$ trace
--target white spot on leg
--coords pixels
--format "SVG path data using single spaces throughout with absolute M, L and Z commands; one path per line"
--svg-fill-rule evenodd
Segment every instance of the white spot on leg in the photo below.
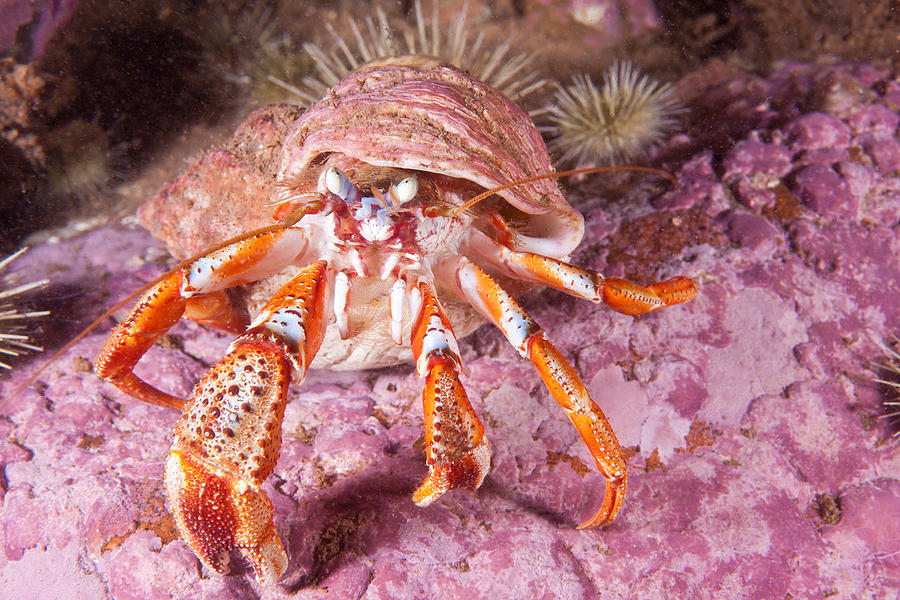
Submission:
M 533 320 L 515 301 L 508 293 L 497 285 L 492 289 L 481 284 L 480 277 L 480 269 L 466 259 L 460 258 L 457 276 L 460 288 L 465 297 L 475 309 L 502 331 L 509 341 L 517 350 L 522 357 L 527 358 L 528 352 L 527 341 L 531 335 L 540 329 Z M 493 314 L 492 307 L 499 308 L 500 314 L 499 318 L 495 320 Z
M 434 313 L 429 316 L 422 342 L 422 351 L 416 362 L 417 371 L 420 375 L 427 372 L 429 358 L 436 353 L 441 352 L 454 360 L 456 370 L 461 371 L 458 346 L 455 336 L 452 331 L 446 329 L 442 320 L 438 314 Z

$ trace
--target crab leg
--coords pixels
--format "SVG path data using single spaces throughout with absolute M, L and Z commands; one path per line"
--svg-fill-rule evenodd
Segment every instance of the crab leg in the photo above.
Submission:
M 181 409 L 185 402 L 152 386 L 132 373 L 134 367 L 147 350 L 184 315 L 229 331 L 242 331 L 246 320 L 230 304 L 223 289 L 259 279 L 279 270 L 297 258 L 305 250 L 306 242 L 303 230 L 296 227 L 254 235 L 209 253 L 187 266 L 175 270 L 148 291 L 138 303 L 129 317 L 118 325 L 104 346 L 96 362 L 95 372 L 125 393 L 152 404 Z
M 460 257 L 457 262 L 457 277 L 461 292 L 478 311 L 500 329 L 522 356 L 532 361 L 552 396 L 563 408 L 575 426 L 592 455 L 599 471 L 607 480 L 605 499 L 601 507 L 593 517 L 578 527 L 583 528 L 605 525 L 611 523 L 622 506 L 627 482 L 626 464 L 616 437 L 601 409 L 592 401 L 584 385 L 573 368 L 549 341 L 543 331 L 515 300 L 481 269 L 467 259 Z
M 210 370 L 197 385 L 175 429 L 173 446 L 166 464 L 166 487 L 177 525 L 182 537 L 206 566 L 220 573 L 226 573 L 230 550 L 237 548 L 253 567 L 260 582 L 272 584 L 280 578 L 287 566 L 287 557 L 272 521 L 272 504 L 259 487 L 273 470 L 280 451 L 282 422 L 288 387 L 295 371 L 299 382 L 321 345 L 327 319 L 326 261 L 319 261 L 306 267 L 281 288 L 243 335 L 234 341 L 225 357 Z
M 412 347 L 419 376 L 426 378 L 423 394 L 427 464 L 430 471 L 422 485 L 414 492 L 413 501 L 419 506 L 427 506 L 449 490 L 461 486 L 474 490 L 480 486 L 490 466 L 490 448 L 482 424 L 475 413 L 459 380 L 460 362 L 458 346 L 449 321 L 437 300 L 430 282 L 420 279 L 410 292 L 412 312 L 415 317 L 412 332 Z
M 556 288 L 571 295 L 597 303 L 602 303 L 618 312 L 631 315 L 638 315 L 692 300 L 697 294 L 696 284 L 689 278 L 681 276 L 647 286 L 643 286 L 624 279 L 604 276 L 598 272 L 581 268 L 559 260 L 533 253 L 514 251 L 477 231 L 473 231 L 469 239 L 469 247 L 477 257 L 499 268 L 508 276 Z

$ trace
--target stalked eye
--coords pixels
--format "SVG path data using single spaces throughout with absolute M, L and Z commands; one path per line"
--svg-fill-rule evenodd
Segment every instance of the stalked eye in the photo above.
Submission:
M 418 190 L 418 185 L 416 177 L 408 177 L 393 186 L 393 193 L 392 195 L 399 205 L 407 202 L 414 198 Z
M 345 175 L 335 167 L 329 167 L 326 171 L 324 177 L 327 190 L 333 194 L 345 200 L 346 200 L 352 187 L 352 185 Z

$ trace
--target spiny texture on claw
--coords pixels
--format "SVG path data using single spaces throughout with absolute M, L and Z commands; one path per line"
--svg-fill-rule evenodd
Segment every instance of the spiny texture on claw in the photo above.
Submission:
M 294 370 L 302 379 L 310 358 L 318 351 L 322 338 L 326 262 L 318 261 L 299 271 L 270 301 L 244 335 L 235 341 L 230 352 L 205 375 L 195 388 L 192 397 L 176 426 L 173 446 L 166 470 L 167 489 L 180 533 L 205 564 L 218 572 L 226 572 L 230 550 L 238 549 L 253 566 L 259 581 L 272 584 L 280 578 L 287 566 L 287 558 L 272 522 L 273 513 L 271 502 L 258 488 L 274 469 L 281 446 L 281 427 L 288 388 Z
M 270 502 L 258 488 L 275 466 L 281 443 L 281 423 L 291 366 L 282 353 L 246 342 L 240 345 L 209 371 L 195 388 L 193 396 L 176 426 L 173 448 L 166 466 L 166 486 L 179 532 L 205 564 L 221 574 L 227 571 L 230 550 L 238 549 L 253 566 L 260 581 L 274 583 L 286 569 L 287 558 L 272 522 L 273 511 Z
M 477 416 L 458 377 L 461 362 L 455 337 L 448 319 L 428 282 L 421 280 L 412 292 L 419 312 L 412 329 L 412 345 L 419 375 L 426 379 L 423 391 L 423 399 L 426 451 L 429 473 L 422 485 L 414 492 L 413 499 L 418 506 L 427 506 L 451 489 L 462 486 L 475 491 L 480 486 L 490 467 L 490 446 L 484 434 L 484 428 Z
M 270 301 L 247 331 L 233 343 L 229 352 L 198 383 L 176 426 L 172 450 L 166 466 L 166 487 L 180 533 L 204 564 L 220 573 L 226 573 L 230 550 L 237 549 L 251 563 L 260 582 L 272 584 L 280 578 L 287 566 L 287 557 L 272 523 L 273 511 L 270 501 L 259 488 L 275 467 L 281 444 L 281 428 L 288 388 L 294 371 L 302 378 L 310 359 L 318 350 L 322 340 L 326 262 L 318 261 L 299 271 Z
M 187 406 L 175 429 L 176 446 L 183 445 L 194 455 L 227 469 L 243 479 L 258 485 L 270 474 L 279 451 L 281 441 L 280 426 L 284 408 L 284 396 L 290 381 L 290 365 L 287 360 L 264 347 L 245 344 L 239 346 L 212 368 L 195 387 L 192 400 Z
M 463 487 L 473 490 L 479 488 L 490 466 L 490 447 L 484 435 L 484 428 L 474 415 L 474 411 L 463 388 L 452 367 L 442 364 L 433 366 L 427 377 L 423 397 L 426 417 L 425 422 L 428 474 L 426 481 L 414 492 L 413 501 L 419 506 L 427 506 L 446 492 L 457 487 Z
M 256 488 L 225 471 L 216 468 L 187 453 L 173 451 L 167 461 L 165 480 L 176 523 L 183 538 L 207 567 L 221 574 L 228 573 L 229 552 L 237 548 L 253 567 L 258 580 L 267 584 L 274 584 L 286 570 L 287 556 L 272 522 L 274 512 L 268 498 Z

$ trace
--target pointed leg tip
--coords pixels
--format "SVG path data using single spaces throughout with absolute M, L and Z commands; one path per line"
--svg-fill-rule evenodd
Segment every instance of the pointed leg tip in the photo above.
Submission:
M 691 301 L 697 296 L 699 289 L 697 284 L 693 279 L 683 276 L 677 276 L 669 280 L 649 286 L 658 293 L 665 306 L 670 306 L 685 303 Z
M 422 508 L 430 506 L 433 502 L 441 497 L 450 488 L 445 483 L 433 481 L 433 478 L 429 475 L 425 482 L 418 488 L 414 492 L 412 497 L 413 503 Z
M 587 529 L 607 526 L 613 522 L 621 509 L 624 499 L 626 480 L 608 480 L 606 494 L 602 505 L 596 513 L 589 519 L 578 526 L 577 529 Z
M 577 526 L 576 529 L 580 530 L 601 527 L 611 524 L 615 519 L 602 509 L 592 517 L 586 521 Z

